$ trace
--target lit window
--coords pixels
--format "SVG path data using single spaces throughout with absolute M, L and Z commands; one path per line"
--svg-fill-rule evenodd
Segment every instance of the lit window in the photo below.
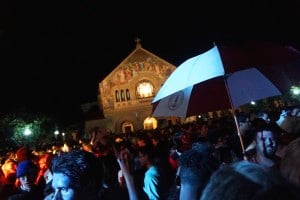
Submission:
M 137 92 L 138 98 L 144 98 L 154 96 L 154 92 L 153 85 L 149 82 L 150 81 L 144 80 L 140 82 L 137 87 Z

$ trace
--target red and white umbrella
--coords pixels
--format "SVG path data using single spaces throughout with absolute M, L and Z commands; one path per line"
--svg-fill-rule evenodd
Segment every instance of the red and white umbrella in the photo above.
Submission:
M 193 85 L 185 88 L 159 100 L 159 101 L 153 103 L 153 111 L 152 116 L 158 117 L 159 116 L 175 116 L 183 118 L 207 112 L 212 111 L 228 109 L 230 108 L 235 109 L 242 105 L 247 104 L 247 103 L 269 97 L 281 95 L 281 93 L 277 87 L 259 71 L 255 68 L 249 68 L 247 69 L 238 71 L 228 75 L 219 76 Z
M 296 85 L 300 83 L 300 53 L 293 48 L 267 43 L 259 43 L 251 42 L 237 46 L 216 46 L 204 53 L 189 59 L 180 65 L 170 76 L 163 85 L 154 98 L 152 102 L 153 108 L 152 116 L 156 117 L 161 116 L 171 116 L 186 117 L 212 111 L 227 109 L 235 109 L 242 105 L 249 103 L 253 101 L 279 95 L 283 92 L 289 89 L 292 85 Z M 238 132 L 239 133 L 236 117 L 234 116 Z

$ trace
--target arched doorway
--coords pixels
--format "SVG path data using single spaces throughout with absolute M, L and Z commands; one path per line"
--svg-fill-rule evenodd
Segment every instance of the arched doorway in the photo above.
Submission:
M 156 129 L 157 127 L 157 120 L 155 118 L 151 117 L 148 117 L 144 120 L 143 125 L 145 130 L 147 130 Z
M 128 121 L 126 121 L 122 123 L 121 127 L 122 133 L 129 133 L 134 131 L 134 128 L 132 123 Z

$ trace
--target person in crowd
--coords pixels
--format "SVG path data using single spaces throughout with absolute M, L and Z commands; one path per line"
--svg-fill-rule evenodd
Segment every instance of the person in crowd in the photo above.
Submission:
M 283 177 L 287 178 L 286 179 L 297 187 L 300 188 L 300 143 L 300 139 L 298 136 L 298 138 L 292 141 L 287 147 L 284 155 L 280 165 L 280 171 Z
M 194 200 L 199 199 L 201 195 L 202 191 L 209 179 L 213 172 L 219 168 L 219 162 L 209 153 L 204 151 L 202 152 L 196 149 L 191 149 L 186 151 L 182 153 L 179 159 L 179 165 L 178 172 L 180 179 L 180 200 L 186 200 L 184 199 Z
M 46 200 L 82 200 L 84 199 L 95 200 L 99 199 L 98 194 L 99 188 L 100 190 L 101 180 L 98 163 L 95 155 L 89 152 L 82 150 L 74 150 L 67 153 L 63 153 L 54 157 L 52 163 L 52 171 L 53 175 L 52 180 L 52 184 L 53 192 L 44 198 Z
M 151 137 L 151 138 L 153 145 L 155 157 L 154 163 L 160 170 L 164 172 L 165 182 L 168 186 L 166 187 L 168 187 L 172 184 L 173 178 L 175 175 L 176 171 L 172 169 L 172 168 L 169 162 L 169 157 L 170 145 L 164 137 L 164 135 L 158 132 L 154 132 Z
M 14 193 L 8 197 L 8 200 L 23 200 L 42 199 L 43 197 L 43 191 L 39 189 L 35 183 L 37 176 L 38 170 L 38 166 L 37 166 L 30 160 L 24 160 L 18 163 L 17 172 L 17 180 L 18 178 L 20 184 Z
M 295 137 L 299 137 L 300 135 L 300 105 L 294 105 L 296 106 L 285 107 L 282 111 L 280 115 L 280 117 L 276 122 L 282 129 L 291 134 Z
M 138 148 L 146 146 L 153 145 L 151 139 L 146 132 L 140 132 L 142 133 L 138 133 L 136 142 L 136 146 L 138 146 L 135 148 Z
M 52 175 L 51 166 L 51 162 L 53 158 L 53 154 L 49 153 L 46 153 L 40 157 L 38 161 L 39 166 L 39 170 L 37 178 L 36 183 L 41 190 L 44 190 L 44 194 L 47 195 L 51 193 L 52 191 Z
M 16 160 L 19 162 L 26 160 L 31 160 L 32 158 L 32 154 L 30 148 L 27 146 L 23 146 L 19 148 L 16 152 Z
M 256 163 L 251 162 L 244 160 L 238 161 L 217 170 L 211 177 L 205 188 L 202 193 L 200 200 L 251 200 L 255 199 L 268 200 L 286 200 L 284 199 L 295 200 L 299 198 L 286 183 L 278 174 L 271 173 L 268 169 L 263 166 Z
M 251 139 L 251 134 L 249 133 L 250 127 L 250 116 L 246 113 L 242 111 L 236 111 L 236 119 L 238 124 L 238 128 L 241 135 L 244 147 L 246 147 L 252 142 Z M 232 134 L 229 135 L 227 140 L 226 143 L 230 148 L 237 158 L 238 159 L 240 160 L 245 159 L 245 151 L 244 153 L 241 145 L 241 141 L 236 128 L 235 128 Z
M 6 199 L 15 189 L 16 176 L 17 168 L 17 162 L 11 158 L 7 158 L 1 167 L 0 172 L 0 199 Z
M 238 158 L 235 153 L 227 143 L 227 141 L 226 137 L 220 136 L 217 142 L 214 146 L 214 151 L 213 153 L 215 157 L 220 163 L 222 166 L 230 164 L 238 160 Z
M 176 171 L 178 167 L 179 163 L 179 158 L 182 152 L 183 152 L 191 148 L 192 146 L 193 141 L 192 140 L 192 136 L 189 132 L 179 131 L 177 132 L 176 132 L 172 138 L 174 146 L 170 148 L 170 153 L 168 158 L 170 166 Z
M 143 146 L 145 147 L 141 147 L 137 150 L 138 152 L 139 159 L 141 166 L 146 167 L 146 171 L 144 175 L 144 182 L 143 189 L 146 194 L 147 195 L 149 200 L 156 200 L 163 199 L 164 192 L 166 188 L 165 183 L 164 185 L 162 173 L 158 168 L 158 167 L 154 165 L 154 161 L 155 157 L 153 146 Z
M 280 161 L 281 159 L 276 154 L 276 152 L 278 144 L 278 129 L 273 126 L 269 123 L 262 119 L 256 118 L 252 123 L 252 127 L 251 131 L 253 135 L 254 139 L 253 140 L 255 145 L 255 149 L 254 152 L 249 158 L 250 161 L 257 163 L 261 165 L 270 168 L 277 169 L 279 170 Z
M 97 156 L 97 157 L 100 167 L 99 169 L 102 175 L 101 176 L 102 180 L 101 185 L 100 195 L 101 199 L 117 199 L 122 195 L 124 190 L 121 190 L 121 188 L 117 178 L 118 176 L 119 167 L 113 150 L 113 144 L 114 146 L 113 140 L 109 142 L 108 141 L 105 149 L 105 153 L 100 153 L 101 156 Z
M 130 152 L 132 156 L 133 166 L 134 174 L 133 174 L 137 188 L 139 199 L 143 199 L 147 198 L 147 196 L 142 188 L 143 188 L 144 182 L 144 176 L 147 169 L 140 161 L 138 150 L 140 148 L 149 147 L 153 148 L 153 145 L 151 139 L 147 133 L 146 131 L 138 131 L 135 136 L 134 138 L 134 142 L 132 139 L 132 148 Z
M 117 151 L 115 152 L 117 160 L 118 163 L 120 167 L 120 171 L 122 175 L 122 177 L 124 177 L 125 182 L 124 186 L 126 186 L 128 192 L 129 200 L 138 200 L 139 198 L 138 192 L 137 191 L 136 186 L 132 172 L 131 157 L 131 155 L 128 149 L 123 149 L 118 152 Z

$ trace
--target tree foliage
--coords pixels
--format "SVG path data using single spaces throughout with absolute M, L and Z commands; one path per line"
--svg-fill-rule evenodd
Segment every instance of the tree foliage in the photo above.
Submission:
M 49 116 L 42 114 L 38 114 L 27 112 L 16 112 L 12 113 L 9 113 L 3 116 L 0 123 L 1 140 L 1 144 L 2 148 L 9 149 L 13 149 L 26 144 L 32 147 L 37 148 L 41 148 L 46 145 L 51 144 L 53 137 L 54 130 L 57 129 L 57 124 L 55 120 Z M 26 128 L 30 130 L 32 134 L 25 136 L 24 132 Z

